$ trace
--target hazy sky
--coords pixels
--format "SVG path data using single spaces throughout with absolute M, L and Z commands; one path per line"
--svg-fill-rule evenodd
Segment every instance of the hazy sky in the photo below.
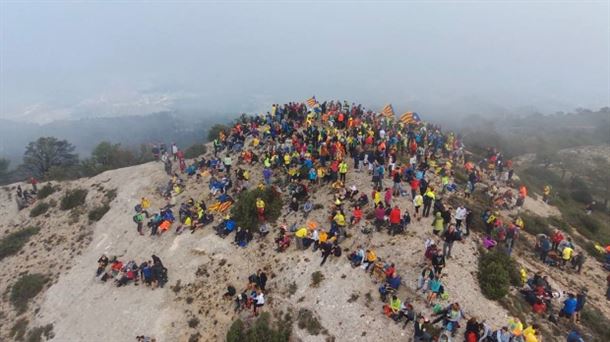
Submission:
M 208 113 L 218 111 L 262 111 L 272 103 L 304 99 L 314 94 L 320 99 L 347 99 L 375 107 L 392 102 L 398 112 L 403 110 L 454 112 L 533 108 L 544 112 L 569 111 L 577 107 L 599 108 L 610 103 L 610 2 L 562 1 L 359 2 L 287 2 L 265 1 L 223 3 L 184 1 L 177 3 L 157 1 L 151 3 L 112 1 L 79 3 L 55 1 L 10 3 L 0 0 L 0 117 L 36 121 L 103 115 L 137 114 L 188 106 Z

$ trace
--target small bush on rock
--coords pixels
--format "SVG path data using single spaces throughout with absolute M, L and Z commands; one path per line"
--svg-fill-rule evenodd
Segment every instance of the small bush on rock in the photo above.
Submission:
M 39 189 L 38 188 L 37 198 L 39 199 L 43 199 L 49 196 L 58 190 L 59 186 L 54 186 L 50 183 L 46 183 L 44 186 Z
M 10 300 L 19 313 L 24 312 L 27 308 L 29 301 L 33 298 L 43 289 L 44 285 L 47 281 L 47 278 L 41 274 L 36 273 L 21 276 L 11 288 Z
M 98 221 L 110 210 L 110 206 L 109 205 L 104 203 L 103 205 L 94 208 L 89 211 L 88 215 L 89 221 L 94 222 Z
M 226 338 L 226 342 L 288 342 L 290 339 L 292 322 L 288 314 L 284 319 L 279 320 L 275 326 L 270 322 L 272 316 L 267 312 L 262 312 L 257 320 L 247 325 L 246 323 L 239 319 L 233 322 L 227 333 Z
M 1 260 L 20 251 L 23 246 L 29 241 L 30 237 L 38 233 L 40 228 L 34 227 L 29 227 L 24 229 L 11 233 L 7 235 L 0 240 L 0 260 Z
M 503 250 L 497 250 L 487 253 L 482 253 L 479 259 L 479 265 L 478 278 L 480 287 L 483 294 L 489 299 L 494 300 L 498 300 L 506 296 L 508 293 L 510 285 L 519 286 L 521 281 L 518 269 L 516 263 Z
M 31 209 L 30 213 L 30 217 L 36 217 L 46 213 L 50 207 L 51 206 L 47 203 L 43 202 L 39 202 Z
M 272 223 L 276 221 L 280 214 L 282 209 L 282 203 L 281 194 L 277 193 L 271 186 L 264 189 L 256 189 L 244 191 L 237 197 L 236 202 L 231 211 L 231 215 L 236 221 L 238 225 L 252 232 L 256 231 L 258 227 L 258 218 L 256 204 L 256 200 L 260 197 L 265 203 L 265 217 L 267 221 Z
M 74 189 L 72 190 L 68 190 L 62 199 L 61 198 L 60 209 L 66 211 L 75 208 L 84 204 L 87 194 L 87 190 L 81 189 Z

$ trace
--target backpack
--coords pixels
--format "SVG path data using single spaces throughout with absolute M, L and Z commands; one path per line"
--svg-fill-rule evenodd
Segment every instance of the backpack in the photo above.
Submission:
M 340 257 L 342 255 L 342 251 L 340 247 L 338 247 L 338 246 L 334 248 L 334 254 L 336 257 Z

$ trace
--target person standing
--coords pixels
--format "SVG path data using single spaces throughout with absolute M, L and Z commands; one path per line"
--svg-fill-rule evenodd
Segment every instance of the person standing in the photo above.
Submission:
M 263 291 L 266 291 L 266 284 L 268 279 L 266 273 L 259 269 L 257 273 L 258 284 L 259 288 Z
M 458 240 L 460 238 L 458 233 L 454 225 L 449 225 L 447 229 L 443 234 L 442 236 L 444 241 L 443 246 L 443 253 L 447 258 L 451 258 L 451 254 L 453 243 Z
M 255 316 L 258 316 L 258 312 L 259 308 L 263 307 L 265 303 L 265 300 L 263 291 L 259 291 L 257 294 L 255 291 L 253 310 L 253 312 Z
M 459 205 L 459 206 L 456 210 L 454 215 L 456 223 L 456 229 L 460 229 L 463 221 L 466 217 L 467 213 L 467 209 L 462 205 Z
M 344 160 L 342 160 L 339 164 L 338 168 L 339 174 L 339 179 L 345 186 L 346 179 L 346 175 L 348 171 L 348 165 L 346 161 Z
M 232 160 L 229 154 L 227 154 L 223 160 L 223 162 L 226 172 L 227 177 L 230 177 L 230 173 L 232 162 Z
M 432 206 L 433 201 L 434 201 L 436 196 L 435 195 L 433 187 L 429 187 L 427 191 L 425 193 L 423 197 L 423 203 L 424 207 L 423 209 L 423 213 L 422 213 L 424 217 L 428 217 Z
M 176 144 L 174 143 L 176 142 L 172 143 L 172 151 L 171 151 L 173 156 L 173 160 L 176 161 L 178 158 L 177 154 L 178 152 L 178 148 Z
M 414 196 L 413 202 L 414 208 L 414 217 L 417 218 L 418 221 L 420 221 L 421 217 L 420 213 L 419 215 L 419 210 L 422 205 L 424 200 L 422 195 L 418 193 Z

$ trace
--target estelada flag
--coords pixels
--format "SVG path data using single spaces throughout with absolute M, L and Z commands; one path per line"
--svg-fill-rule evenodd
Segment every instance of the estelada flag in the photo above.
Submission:
M 387 117 L 393 117 L 394 115 L 394 111 L 391 104 L 387 104 L 382 110 L 382 114 Z
M 400 121 L 404 124 L 410 124 L 419 122 L 421 120 L 417 113 L 413 112 L 406 112 L 401 116 Z
M 308 107 L 312 108 L 316 106 L 317 102 L 317 99 L 316 101 L 315 96 L 312 97 L 305 101 L 307 102 Z

